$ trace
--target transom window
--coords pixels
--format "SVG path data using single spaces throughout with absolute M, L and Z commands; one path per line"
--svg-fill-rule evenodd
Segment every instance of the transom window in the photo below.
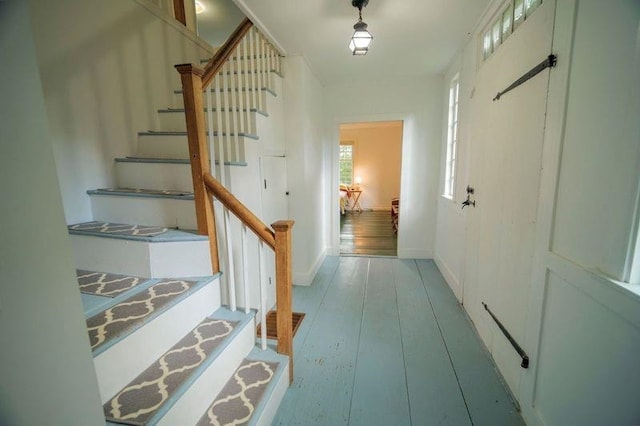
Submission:
M 449 97 L 448 120 L 447 145 L 445 163 L 445 170 L 443 196 L 453 200 L 456 172 L 456 156 L 458 135 L 459 93 L 459 78 L 457 74 L 452 80 L 450 84 Z
M 496 17 L 487 28 L 482 38 L 483 59 L 485 60 L 494 53 L 501 44 L 527 19 L 542 2 L 542 0 L 509 0 L 502 11 Z

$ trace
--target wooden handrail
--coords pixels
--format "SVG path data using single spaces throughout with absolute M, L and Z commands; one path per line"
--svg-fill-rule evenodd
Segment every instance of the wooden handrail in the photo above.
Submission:
M 254 24 L 247 18 L 245 18 L 223 45 L 216 53 L 207 64 L 204 69 L 204 74 L 202 78 L 203 88 L 207 88 L 214 77 L 220 70 L 229 57 L 231 56 L 235 49 L 242 39 Z
M 208 235 L 213 273 L 220 271 L 213 205 L 213 196 L 217 199 L 262 241 L 275 252 L 278 352 L 288 356 L 290 360 L 290 382 L 293 378 L 292 315 L 291 305 L 292 299 L 292 234 L 293 221 L 283 220 L 272 224 L 273 229 L 266 225 L 216 179 L 211 173 L 211 162 L 209 156 L 209 144 L 207 140 L 205 112 L 203 93 L 231 56 L 253 25 L 250 20 L 245 19 L 238 27 L 231 36 L 203 69 L 190 64 L 175 65 L 181 76 L 190 160 L 191 165 L 198 230 L 200 234 Z M 232 278 L 229 283 L 231 290 L 234 284 Z M 221 165 L 225 159 L 219 158 Z M 263 42 L 259 36 L 259 43 Z
M 203 178 L 208 191 L 226 207 L 230 211 L 248 227 L 263 241 L 272 249 L 275 250 L 276 246 L 275 233 L 217 180 L 209 173 L 204 173 Z

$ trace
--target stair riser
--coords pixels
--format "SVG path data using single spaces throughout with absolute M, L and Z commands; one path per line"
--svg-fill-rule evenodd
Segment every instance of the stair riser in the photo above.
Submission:
M 138 136 L 138 152 L 136 156 L 150 158 L 185 159 L 189 158 L 187 135 L 155 134 L 144 134 Z M 245 137 L 232 135 L 223 137 L 225 146 L 225 157 L 223 161 L 228 162 L 241 162 L 245 161 L 244 152 Z M 232 149 L 226 148 L 228 141 L 234 148 Z M 256 130 L 260 130 L 259 124 Z M 216 145 L 216 153 L 219 151 Z M 216 160 L 218 159 L 216 154 Z
M 255 134 L 256 130 L 256 112 L 243 112 L 229 113 L 225 111 L 221 112 L 219 118 L 217 112 L 213 110 L 213 129 L 216 131 L 226 131 Z M 178 131 L 182 132 L 186 131 L 186 123 L 184 111 L 178 111 L 174 112 L 158 112 L 159 124 L 157 131 Z M 205 119 L 208 129 L 209 115 L 205 111 Z
M 116 180 L 119 187 L 128 187 L 152 189 L 166 189 L 193 192 L 193 186 L 190 165 L 188 164 L 148 163 L 138 162 L 116 162 Z
M 151 225 L 190 230 L 198 229 L 195 214 L 195 205 L 193 200 L 186 200 L 165 198 L 107 195 L 91 195 L 91 202 L 94 220 L 119 223 L 132 223 L 144 225 Z
M 216 279 L 157 317 L 132 334 L 94 358 L 94 364 L 98 380 L 102 403 L 105 403 L 199 323 L 205 317 L 220 307 L 218 278 Z
M 255 324 L 253 320 L 248 322 L 240 332 L 214 361 L 197 379 L 166 414 L 159 420 L 158 425 L 169 426 L 187 424 L 196 424 L 204 412 L 208 409 L 213 397 L 221 391 L 231 375 L 254 346 Z
M 172 277 L 201 276 L 212 275 L 208 240 L 153 243 L 138 241 L 77 235 L 71 234 L 71 240 L 77 268 L 85 270 L 100 271 L 107 271 L 120 274 L 153 278 Z

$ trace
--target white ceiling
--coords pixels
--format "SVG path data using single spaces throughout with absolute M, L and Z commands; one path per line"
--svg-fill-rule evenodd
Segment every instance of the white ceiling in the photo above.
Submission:
M 260 20 L 288 55 L 304 55 L 308 60 L 313 71 L 324 84 L 344 83 L 358 79 L 378 79 L 443 73 L 491 0 L 371 0 L 368 6 L 362 10 L 363 18 L 374 38 L 367 56 L 353 57 L 348 48 L 348 43 L 353 31 L 353 24 L 358 20 L 358 10 L 351 5 L 351 0 L 232 0 L 250 16 Z

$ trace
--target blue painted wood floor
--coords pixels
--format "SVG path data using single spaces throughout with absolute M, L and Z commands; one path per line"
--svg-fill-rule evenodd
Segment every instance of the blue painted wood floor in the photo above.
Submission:
M 311 286 L 294 288 L 294 310 L 307 313 L 294 341 L 294 382 L 287 392 L 274 421 L 275 425 L 500 425 L 524 425 L 523 421 L 495 371 L 488 355 L 457 301 L 434 263 L 427 260 L 404 260 L 392 258 L 329 257 L 323 264 Z

